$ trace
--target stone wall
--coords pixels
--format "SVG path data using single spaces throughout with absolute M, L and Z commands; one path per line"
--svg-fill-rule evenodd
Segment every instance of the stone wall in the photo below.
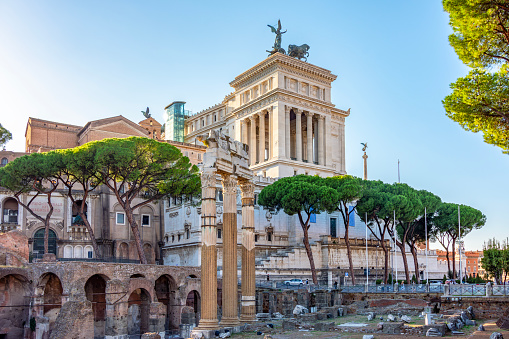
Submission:
M 19 267 L 24 265 L 28 263 L 29 258 L 29 254 L 28 237 L 21 232 L 16 230 L 14 230 L 0 235 L 0 265 L 15 266 Z
M 459 310 L 463 310 L 470 306 L 474 308 L 476 319 L 498 319 L 509 307 L 509 297 L 498 296 L 496 297 L 485 297 L 482 296 L 478 297 L 441 297 L 441 304 L 440 313 L 447 314 L 452 314 Z
M 28 338 L 34 335 L 30 327 L 31 318 L 35 326 L 35 336 L 42 338 L 84 338 L 101 337 L 105 335 L 118 336 L 130 334 L 134 335 L 149 331 L 154 332 L 161 332 L 178 329 L 181 322 L 181 314 L 184 309 L 191 320 L 194 314 L 195 323 L 199 321 L 199 307 L 201 291 L 199 268 L 150 265 L 73 262 L 31 263 L 24 268 L 8 267 L 0 268 L 0 307 L 3 306 L 0 315 L 0 334 L 6 334 L 8 338 Z M 70 332 L 78 327 L 85 335 L 80 337 L 70 336 Z
M 342 295 L 337 291 L 323 291 L 309 292 L 305 289 L 293 290 L 280 290 L 258 289 L 256 293 L 256 313 L 274 313 L 278 312 L 285 316 L 292 316 L 292 312 L 296 305 L 300 305 L 309 309 L 316 306 L 318 310 L 328 307 L 338 306 L 342 304 Z

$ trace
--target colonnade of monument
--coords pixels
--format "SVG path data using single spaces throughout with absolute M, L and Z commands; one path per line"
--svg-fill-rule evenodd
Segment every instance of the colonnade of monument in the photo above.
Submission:
M 221 327 L 235 327 L 241 323 L 256 322 L 255 311 L 255 244 L 254 221 L 254 184 L 252 180 L 252 174 L 248 167 L 247 147 L 239 142 L 231 141 L 226 137 L 212 130 L 211 136 L 206 139 L 208 147 L 204 157 L 204 165 L 201 176 L 202 190 L 202 237 L 201 274 L 202 288 L 201 317 L 199 325 L 196 329 L 206 331 L 215 330 Z M 218 175 L 220 175 L 223 189 L 223 270 L 222 293 L 222 318 L 219 324 L 217 314 L 217 251 L 216 198 L 216 187 Z M 242 202 L 242 256 L 241 279 L 241 314 L 239 319 L 238 308 L 237 246 L 237 187 L 240 187 Z
M 325 120 L 326 116 L 322 114 L 303 110 L 295 107 L 285 106 L 285 116 L 284 121 L 285 131 L 284 135 L 285 141 L 284 158 L 326 166 L 326 150 L 327 136 Z M 273 148 L 275 147 L 276 131 L 273 131 L 271 127 L 274 119 L 272 107 L 246 117 L 241 122 L 242 133 L 241 138 L 242 142 L 249 145 L 250 152 L 249 157 L 251 166 L 269 160 L 273 158 Z M 293 129 L 291 123 L 291 115 L 292 111 L 295 116 L 295 128 Z M 305 118 L 305 124 L 302 122 Z

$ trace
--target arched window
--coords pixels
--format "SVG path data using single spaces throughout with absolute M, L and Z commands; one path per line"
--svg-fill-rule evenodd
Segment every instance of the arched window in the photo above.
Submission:
M 7 165 L 8 161 L 8 159 L 4 157 L 4 158 L 1 159 L 0 167 L 3 167 Z
M 44 254 L 44 240 L 45 230 L 44 228 L 37 230 L 34 235 L 33 248 L 33 252 L 35 253 Z M 53 230 L 49 230 L 48 252 L 56 255 L 56 248 L 57 238 L 56 234 Z
M 4 201 L 3 206 L 3 223 L 17 223 L 18 221 L 18 202 L 13 198 L 8 198 Z

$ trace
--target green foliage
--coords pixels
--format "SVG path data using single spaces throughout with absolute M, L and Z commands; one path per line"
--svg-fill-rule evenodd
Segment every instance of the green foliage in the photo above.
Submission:
M 387 281 L 388 284 L 392 284 L 393 282 L 393 278 L 391 273 L 389 273 Z
M 297 175 L 298 176 L 282 178 L 262 190 L 258 197 L 258 204 L 270 210 L 277 211 L 283 210 L 287 215 L 294 215 L 303 212 L 306 220 L 303 219 L 305 225 L 309 226 L 308 222 L 311 214 L 334 210 L 337 206 L 339 197 L 338 193 L 334 190 L 324 185 L 324 179 L 317 176 Z
M 502 148 L 503 153 L 509 154 L 509 104 L 506 99 L 509 94 L 509 75 L 505 66 L 497 72 L 491 72 L 481 69 L 477 69 L 471 70 L 467 76 L 458 79 L 455 83 L 451 84 L 452 93 L 443 100 L 443 104 L 446 111 L 447 116 L 458 123 L 463 129 L 476 133 L 481 131 L 485 142 Z
M 146 259 L 142 246 L 139 229 L 133 214 L 135 209 L 145 205 L 152 201 L 172 196 L 190 198 L 199 196 L 201 183 L 197 167 L 191 165 L 188 158 L 183 156 L 179 149 L 172 145 L 147 138 L 131 137 L 123 139 L 106 139 L 92 143 L 88 146 L 95 151 L 93 159 L 99 170 L 96 175 L 97 181 L 107 186 L 115 195 L 118 202 L 126 212 L 126 216 L 132 230 L 141 263 L 146 264 Z M 135 198 L 145 198 L 140 202 Z
M 483 256 L 481 259 L 481 264 L 483 268 L 488 274 L 489 276 L 494 278 L 498 284 L 502 283 L 503 278 L 509 274 L 509 249 L 506 245 L 502 247 L 498 241 L 494 240 L 493 242 L 488 243 L 488 244 L 483 251 Z
M 413 274 L 411 280 L 413 283 L 417 283 L 417 279 L 415 275 L 416 274 Z
M 449 41 L 462 61 L 470 67 L 486 67 L 498 65 L 507 62 L 509 58 L 508 42 L 506 34 L 509 22 L 509 8 L 506 1 L 500 0 L 443 0 L 444 10 L 448 12 L 450 16 L 450 23 L 454 32 L 449 37 Z
M 32 318 L 31 316 L 29 324 L 30 328 L 30 329 L 33 333 L 36 329 L 36 320 L 33 316 Z
M 444 285 L 447 279 L 446 275 L 444 274 L 442 281 L 442 282 Z
M 443 103 L 449 118 L 459 123 L 465 130 L 483 133 L 485 142 L 501 147 L 504 153 L 509 153 L 509 110 L 506 103 L 508 83 L 507 64 L 509 60 L 509 41 L 508 37 L 509 15 L 509 7 L 505 1 L 477 0 L 443 0 L 444 9 L 450 14 L 450 23 L 454 32 L 449 38 L 450 43 L 454 48 L 460 59 L 467 65 L 473 69 L 466 77 L 460 78 L 451 86 L 453 93 L 445 98 Z
M 0 124 L 0 146 L 2 146 L 10 140 L 12 139 L 12 135 L 11 132 L 10 132 Z
M 258 204 L 270 210 L 277 212 L 283 210 L 286 214 L 291 215 L 297 214 L 303 231 L 303 240 L 310 264 L 313 280 L 316 285 L 317 281 L 316 272 L 312 253 L 309 244 L 308 230 L 310 226 L 310 220 L 311 214 L 335 210 L 339 203 L 339 195 L 337 191 L 325 185 L 325 179 L 318 176 L 299 175 L 292 177 L 285 177 L 266 187 L 260 193 L 258 199 Z

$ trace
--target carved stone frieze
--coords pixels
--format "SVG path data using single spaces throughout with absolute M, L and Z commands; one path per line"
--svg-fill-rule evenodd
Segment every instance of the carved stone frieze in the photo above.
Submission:
M 37 221 L 33 220 L 29 221 L 28 218 L 26 221 L 27 229 L 31 229 L 33 227 L 37 224 Z
M 179 214 L 178 210 L 177 212 L 173 212 L 169 214 L 169 217 L 172 218 L 177 217 Z

